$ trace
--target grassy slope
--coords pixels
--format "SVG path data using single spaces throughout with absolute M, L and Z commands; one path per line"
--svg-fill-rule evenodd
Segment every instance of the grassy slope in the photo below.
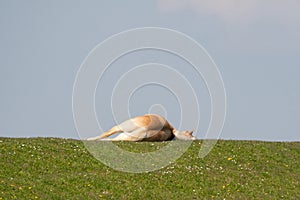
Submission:
M 43 138 L 17 139 L 0 138 L 0 199 L 107 199 L 224 199 L 300 199 L 300 143 L 278 143 L 247 141 L 219 141 L 210 154 L 203 159 L 197 157 L 201 145 L 201 141 L 195 141 L 184 155 L 174 163 L 163 169 L 149 173 L 133 174 L 115 171 L 104 165 L 91 156 L 80 141 L 63 139 Z M 118 145 L 125 149 L 137 152 L 142 151 L 152 151 L 166 144 L 164 143 L 137 143 L 119 142 Z

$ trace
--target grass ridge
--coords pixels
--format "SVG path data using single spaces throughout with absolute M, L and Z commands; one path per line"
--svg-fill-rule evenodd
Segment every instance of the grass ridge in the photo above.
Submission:
M 300 142 L 274 142 L 252 141 L 219 140 L 214 148 L 205 158 L 201 159 L 198 156 L 202 141 L 200 140 L 194 141 L 182 157 L 165 168 L 153 172 L 136 174 L 126 173 L 114 170 L 104 165 L 93 157 L 79 140 L 56 138 L 0 138 L 0 200 L 7 199 L 300 199 Z M 115 142 L 119 147 L 132 152 L 145 152 L 154 151 L 169 143 L 152 142 L 136 143 L 132 142 Z

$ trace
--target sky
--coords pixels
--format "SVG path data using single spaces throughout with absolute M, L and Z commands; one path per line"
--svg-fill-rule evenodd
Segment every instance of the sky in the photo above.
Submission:
M 229 0 L 220 1 L 200 0 L 107 1 L 32 1 L 20 1 L 13 0 L 0 2 L 0 130 L 0 137 L 52 137 L 79 138 L 73 119 L 72 106 L 72 92 L 77 72 L 90 51 L 97 45 L 112 35 L 129 29 L 145 27 L 159 27 L 171 29 L 181 32 L 192 38 L 204 47 L 217 65 L 225 85 L 227 100 L 227 110 L 225 124 L 220 139 L 227 139 L 281 141 L 300 141 L 300 61 L 299 57 L 300 47 L 300 2 L 296 0 L 279 1 L 275 0 L 247 0 L 243 1 Z M 186 77 L 196 91 L 201 112 L 200 127 L 195 131 L 198 138 L 203 138 L 208 127 L 210 116 L 210 99 L 203 79 L 196 77 L 188 64 L 181 59 L 165 52 L 149 50 L 135 52 L 122 57 L 115 62 L 99 84 L 95 95 L 97 116 L 104 129 L 108 129 L 115 124 L 110 105 L 111 90 L 122 75 L 135 66 L 151 62 L 166 64 L 172 66 Z M 178 102 L 169 91 L 156 85 L 141 88 L 134 93 L 129 101 L 130 114 L 134 116 L 149 112 L 160 113 L 176 126 L 180 123 L 180 111 Z M 182 127 L 190 130 L 196 127 Z M 165 107 L 155 106 L 160 104 Z

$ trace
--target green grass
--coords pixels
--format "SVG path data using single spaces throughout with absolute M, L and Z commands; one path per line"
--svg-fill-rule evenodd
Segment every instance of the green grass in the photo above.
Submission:
M 94 158 L 85 148 L 81 141 L 65 139 L 45 138 L 14 139 L 9 138 L 0 138 L 0 200 L 7 199 L 300 199 L 300 142 L 269 142 L 247 141 L 226 141 L 220 140 L 209 154 L 203 159 L 198 158 L 198 153 L 201 146 L 201 141 L 195 141 L 184 155 L 179 159 L 165 168 L 152 172 L 135 174 L 116 171 L 106 166 Z M 142 143 L 116 142 L 118 146 L 134 152 L 146 152 L 153 151 L 169 143 Z

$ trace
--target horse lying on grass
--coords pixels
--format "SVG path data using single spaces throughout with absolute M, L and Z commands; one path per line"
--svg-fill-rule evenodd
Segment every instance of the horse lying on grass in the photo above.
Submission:
M 181 132 L 177 130 L 165 119 L 161 115 L 149 114 L 148 115 L 140 116 L 124 121 L 120 125 L 116 125 L 106 132 L 103 133 L 99 136 L 86 139 L 89 140 L 95 140 L 118 141 L 166 141 L 174 139 L 183 140 L 195 140 L 196 138 L 192 135 L 193 131 L 183 131 Z M 113 138 L 108 138 L 108 137 L 117 133 L 121 133 L 119 135 Z

